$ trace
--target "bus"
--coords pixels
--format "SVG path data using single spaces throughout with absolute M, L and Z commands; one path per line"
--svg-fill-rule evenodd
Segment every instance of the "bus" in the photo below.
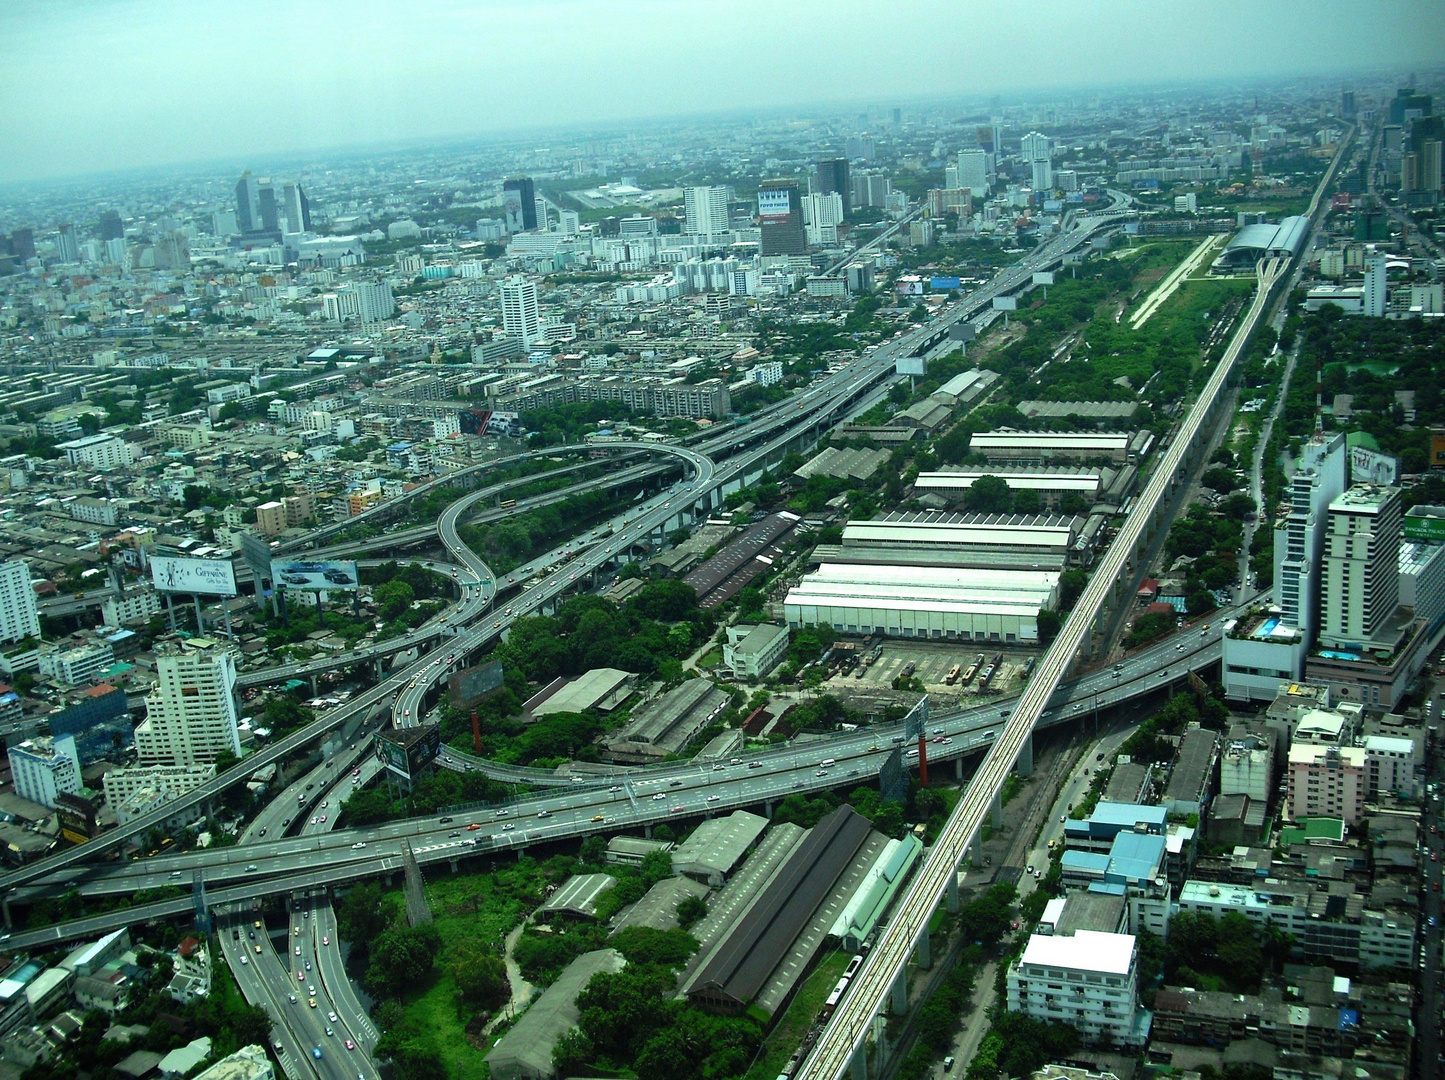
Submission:
M 517 504 L 516 499 L 505 499 L 499 501 L 498 508 L 503 509 L 507 509 L 514 508 Z

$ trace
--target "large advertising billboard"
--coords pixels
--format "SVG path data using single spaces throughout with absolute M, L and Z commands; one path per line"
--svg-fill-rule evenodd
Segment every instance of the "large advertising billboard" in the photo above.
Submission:
M 1010 296 L 1006 297 L 1002 296 L 995 296 L 992 301 L 992 306 L 994 310 L 1005 311 L 1012 311 L 1017 310 L 1017 298 Z
M 939 291 L 955 290 L 961 288 L 962 283 L 960 278 L 955 276 L 932 276 L 930 280 L 930 290 Z
M 1361 446 L 1357 446 L 1350 449 L 1350 468 L 1351 484 L 1367 483 L 1382 486 L 1394 485 L 1398 478 L 1398 461 L 1394 456 L 1371 450 Z
M 522 204 L 522 193 L 518 190 L 508 189 L 503 192 L 503 206 L 505 227 L 508 233 L 514 233 L 523 231 L 525 227 L 525 222 Z
M 500 689 L 503 684 L 503 664 L 495 660 L 452 673 L 449 677 L 449 698 L 456 707 L 466 708 Z
M 1431 432 L 1430 467 L 1435 468 L 1445 467 L 1445 433 Z
M 358 586 L 358 575 L 355 562 L 345 561 L 307 561 L 273 560 L 271 566 L 273 585 L 278 588 L 300 591 L 319 591 L 356 590 Z
M 1032 274 L 1032 284 L 1046 286 L 1055 284 L 1055 277 L 1053 271 L 1037 271 Z
M 793 211 L 790 196 L 791 188 L 765 188 L 758 191 L 758 208 L 759 216 L 765 218 L 781 218 L 786 217 Z
M 156 589 L 163 592 L 230 597 L 237 595 L 233 565 L 230 561 L 166 556 L 151 556 L 150 563 L 153 583 Z
M 419 775 L 436 757 L 440 747 L 439 724 L 424 724 L 416 727 L 399 730 L 381 730 L 375 737 L 376 753 L 388 770 L 409 783 Z

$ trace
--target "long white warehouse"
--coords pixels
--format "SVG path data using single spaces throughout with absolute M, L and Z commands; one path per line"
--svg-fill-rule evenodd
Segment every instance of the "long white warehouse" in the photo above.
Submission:
M 955 515 L 900 513 L 881 519 L 850 521 L 843 529 L 844 548 L 870 548 L 884 546 L 901 546 L 917 550 L 1036 549 L 1067 554 L 1085 520 L 1068 516 L 1046 516 L 987 514 Z
M 1059 573 L 1046 571 L 990 570 L 966 568 L 825 563 L 788 592 L 784 602 L 785 617 L 789 627 L 828 624 L 840 632 L 1000 643 L 1037 642 L 1039 609 L 1055 607 Z

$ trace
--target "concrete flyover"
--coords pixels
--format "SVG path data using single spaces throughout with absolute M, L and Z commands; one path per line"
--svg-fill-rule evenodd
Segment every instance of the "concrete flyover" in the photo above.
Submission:
M 1252 302 L 1229 345 L 1152 474 L 1136 506 L 1097 565 L 1089 583 L 1007 719 L 967 789 L 893 913 L 845 996 L 796 1076 L 797 1080 L 840 1080 L 863 1050 L 874 1020 L 889 995 L 898 996 L 909 957 L 919 946 L 935 906 L 957 886 L 957 871 L 1015 761 L 1021 756 L 1053 693 L 1085 642 L 1106 600 L 1152 526 L 1155 513 L 1182 480 L 1186 455 L 1193 451 L 1198 434 L 1209 423 L 1223 389 L 1268 302 L 1272 289 L 1289 264 L 1274 258 L 1257 266 L 1258 285 Z

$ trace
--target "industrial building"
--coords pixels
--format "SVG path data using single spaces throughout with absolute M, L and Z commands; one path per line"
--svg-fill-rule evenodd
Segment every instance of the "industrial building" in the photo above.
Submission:
M 1261 259 L 1272 256 L 1293 257 L 1300 255 L 1309 231 L 1309 219 L 1304 216 L 1285 217 L 1279 224 L 1262 223 L 1245 226 L 1229 241 L 1221 255 L 1215 260 L 1214 267 L 1217 271 L 1252 268 Z
M 985 468 L 960 466 L 920 472 L 914 482 L 915 493 L 933 492 L 949 499 L 961 499 L 979 478 L 988 474 L 1004 480 L 1011 492 L 1036 491 L 1044 508 L 1054 508 L 1065 495 L 1075 494 L 1092 504 L 1100 497 L 1105 485 L 1105 472 L 1116 472 L 1097 467 L 1074 467 L 1060 466 L 1045 468 L 1001 467 Z
M 1027 556 L 1029 567 L 1039 561 L 1035 556 L 1067 560 L 1086 521 L 1081 517 L 991 514 L 941 514 L 930 512 L 896 512 L 879 519 L 849 522 L 844 528 L 841 549 L 845 559 L 867 551 L 892 553 L 904 551 L 924 554 L 937 565 L 973 566 L 972 556 L 1010 553 L 1016 558 Z
M 831 934 L 839 940 L 846 951 L 857 953 L 876 928 L 909 875 L 922 851 L 922 841 L 910 833 L 901 840 L 890 840 L 853 894 L 833 925 Z
M 625 966 L 625 960 L 617 950 L 604 949 L 582 954 L 567 965 L 552 984 L 531 1004 L 516 1022 L 493 1047 L 486 1058 L 493 1080 L 550 1080 L 555 1074 L 552 1062 L 553 1050 L 558 1040 L 575 1026 L 579 1018 L 576 1000 L 593 976 L 602 973 L 615 974 Z
M 620 762 L 647 763 L 680 753 L 693 739 L 719 716 L 731 700 L 708 679 L 696 678 L 688 680 L 654 700 L 638 708 L 627 725 L 613 735 L 607 744 L 607 753 L 612 760 Z
M 581 712 L 590 708 L 611 712 L 631 694 L 636 682 L 636 674 L 612 668 L 596 668 L 588 671 L 570 682 L 559 677 L 523 704 L 523 713 L 536 717 L 561 712 Z
M 716 887 L 722 885 L 753 849 L 767 828 L 768 819 L 739 809 L 726 817 L 705 819 L 671 854 L 673 872 Z
M 714 607 L 735 595 L 771 565 L 781 545 L 802 520 L 799 515 L 784 511 L 771 514 L 750 526 L 734 541 L 685 577 L 683 581 L 694 589 L 702 606 Z
M 686 978 L 681 993 L 692 1003 L 711 1012 L 733 1015 L 743 1012 L 757 1001 L 778 970 L 788 985 L 767 1000 L 775 1006 L 780 1005 L 826 935 L 826 927 L 816 934 L 804 957 L 794 950 L 820 910 L 834 896 L 838 885 L 863 851 L 867 866 L 871 866 L 884 845 L 883 838 L 873 833 L 868 821 L 845 804 L 822 819 L 784 859 L 778 869 Z M 865 865 L 854 875 L 856 884 L 866 870 Z M 827 918 L 829 928 L 837 915 Z
M 727 640 L 724 644 L 723 661 L 737 679 L 757 680 L 763 678 L 781 661 L 789 646 L 789 632 L 787 627 L 770 624 L 754 625 L 739 624 L 726 628 Z
M 970 442 L 970 452 L 983 454 L 990 462 L 1011 462 L 1030 463 L 1060 459 L 1086 461 L 1100 460 L 1118 464 L 1137 462 L 1146 456 L 1153 443 L 1153 433 L 1142 431 L 1135 434 L 1103 432 L 1029 432 L 999 430 L 973 433 Z
M 594 918 L 596 914 L 596 904 L 602 895 L 617 885 L 617 878 L 605 873 L 572 875 L 537 909 L 536 916 L 544 921 L 549 916 L 559 914 L 582 918 Z
M 994 570 L 947 567 L 868 565 L 825 563 L 788 592 L 784 602 L 785 617 L 790 628 L 826 624 L 844 633 L 1002 643 L 1033 643 L 1038 641 L 1037 617 L 1040 609 L 1056 607 L 1059 573 L 1050 571 Z

